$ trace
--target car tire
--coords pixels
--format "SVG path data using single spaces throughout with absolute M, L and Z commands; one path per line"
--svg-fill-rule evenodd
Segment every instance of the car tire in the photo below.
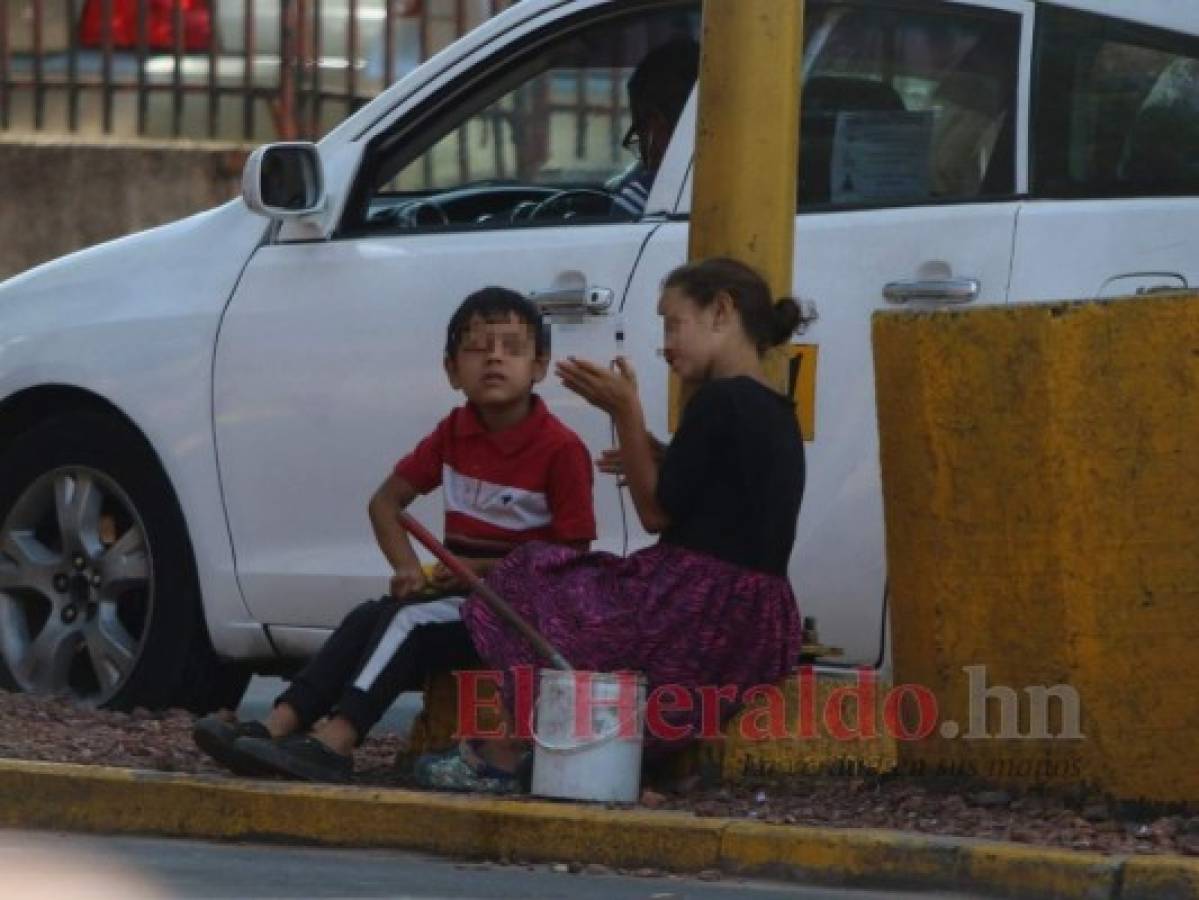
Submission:
M 82 702 L 116 709 L 184 707 L 199 713 L 238 705 L 250 674 L 218 660 L 208 636 L 189 536 L 176 497 L 152 449 L 140 435 L 114 415 L 82 410 L 48 419 L 19 435 L 0 454 L 0 683 L 14 690 L 68 695 Z

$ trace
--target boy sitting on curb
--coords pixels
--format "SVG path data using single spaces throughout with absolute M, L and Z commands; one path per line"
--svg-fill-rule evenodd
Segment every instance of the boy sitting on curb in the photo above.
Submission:
M 443 487 L 446 545 L 482 576 L 515 546 L 539 539 L 586 550 L 595 536 L 590 456 L 580 438 L 551 414 L 532 388 L 546 376 L 549 359 L 548 334 L 537 306 L 516 292 L 491 286 L 468 296 L 451 318 L 447 331 L 444 366 L 451 385 L 465 395 L 467 404 L 452 411 L 390 474 L 370 500 L 369 515 L 379 547 L 393 568 L 389 594 L 354 608 L 276 702 L 266 721 L 230 722 L 214 714 L 198 721 L 192 735 L 206 754 L 239 775 L 279 774 L 310 781 L 348 781 L 353 771 L 352 752 L 402 691 L 422 689 L 427 674 L 481 666 L 459 612 L 464 598 L 450 595 L 464 587 L 439 566 L 430 582 L 397 515 L 418 496 Z

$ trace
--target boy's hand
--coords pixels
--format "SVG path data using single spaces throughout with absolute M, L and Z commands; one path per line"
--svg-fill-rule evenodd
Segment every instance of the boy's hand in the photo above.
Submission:
M 429 570 L 429 582 L 439 590 L 457 590 L 465 592 L 470 590 L 470 585 L 439 562 Z M 487 558 L 466 558 L 460 560 L 464 566 L 480 578 L 484 578 L 497 561 Z
M 468 593 L 472 587 L 464 579 L 459 577 L 442 564 L 438 563 L 427 570 L 430 584 L 439 591 Z M 459 559 L 461 563 L 479 578 L 485 578 L 501 559 L 495 558 L 480 558 Z
M 465 589 L 465 586 L 460 578 L 451 571 L 443 564 L 439 562 L 432 568 L 429 579 L 430 583 L 436 588 L 441 591 L 447 591 L 459 589 Z
M 391 578 L 390 583 L 390 594 L 397 599 L 402 600 L 425 589 L 428 582 L 424 571 L 420 564 L 398 568 Z

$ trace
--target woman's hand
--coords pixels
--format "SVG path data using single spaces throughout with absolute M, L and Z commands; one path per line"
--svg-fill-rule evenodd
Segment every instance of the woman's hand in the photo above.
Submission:
M 617 357 L 614 361 L 615 372 L 589 361 L 570 357 L 556 364 L 556 373 L 565 387 L 580 396 L 589 403 L 615 417 L 635 409 L 639 402 L 636 376 L 631 366 L 624 357 Z
M 613 447 L 603 451 L 595 464 L 599 472 L 618 476 L 618 483 L 622 488 L 627 483 L 624 477 L 624 455 L 621 447 Z M 651 434 L 646 433 L 646 437 L 650 448 L 651 457 L 655 465 L 660 466 L 665 455 L 666 445 Z

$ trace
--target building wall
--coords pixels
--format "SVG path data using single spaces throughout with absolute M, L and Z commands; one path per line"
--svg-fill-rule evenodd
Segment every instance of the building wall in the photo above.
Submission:
M 223 203 L 239 194 L 241 169 L 248 151 L 243 146 L 176 142 L 158 144 L 86 142 L 60 137 L 0 138 L 0 278 L 6 278 L 45 261 L 94 244 L 162 224 Z

